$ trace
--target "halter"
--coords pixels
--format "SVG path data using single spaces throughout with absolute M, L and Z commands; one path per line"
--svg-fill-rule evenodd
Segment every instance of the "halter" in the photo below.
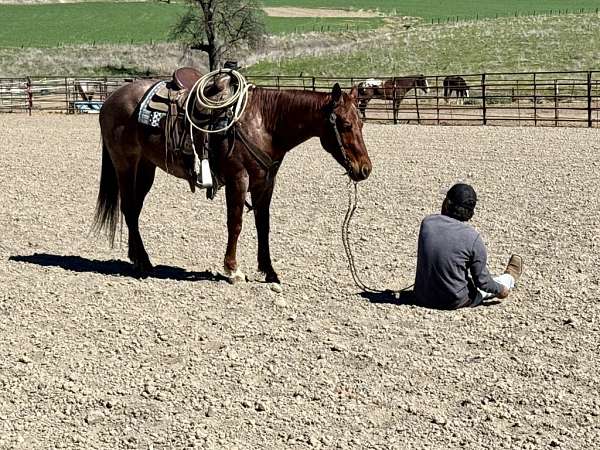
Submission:
M 331 107 L 331 111 L 329 114 L 328 121 L 331 125 L 335 136 L 338 149 L 337 149 L 341 154 L 343 158 L 344 162 L 343 166 L 347 171 L 348 174 L 350 171 L 350 162 L 342 141 L 341 136 L 337 127 L 337 119 L 338 117 L 334 110 L 336 105 L 332 103 Z

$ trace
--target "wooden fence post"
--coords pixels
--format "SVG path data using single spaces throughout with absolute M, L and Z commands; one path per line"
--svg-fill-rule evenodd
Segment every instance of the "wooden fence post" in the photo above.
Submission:
M 588 108 L 587 106 L 588 112 L 588 127 L 592 128 L 592 86 L 591 82 L 592 76 L 591 71 L 587 71 L 587 98 Z
M 482 109 L 483 121 L 483 125 L 487 124 L 486 103 L 486 75 L 484 72 L 481 77 L 482 98 Z

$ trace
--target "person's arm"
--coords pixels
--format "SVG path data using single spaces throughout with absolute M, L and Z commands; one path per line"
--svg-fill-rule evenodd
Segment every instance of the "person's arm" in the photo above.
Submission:
M 480 236 L 478 236 L 473 244 L 472 257 L 472 261 L 470 269 L 471 275 L 476 287 L 483 291 L 494 295 L 500 298 L 505 298 L 508 294 L 507 289 L 502 285 L 493 280 L 487 268 L 487 250 Z

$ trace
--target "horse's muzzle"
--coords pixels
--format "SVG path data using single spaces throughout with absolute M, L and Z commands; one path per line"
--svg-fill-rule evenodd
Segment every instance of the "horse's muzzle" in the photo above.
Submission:
M 353 166 L 352 170 L 349 174 L 351 179 L 356 182 L 364 180 L 368 178 L 371 172 L 372 168 L 371 164 L 363 164 L 358 167 L 358 168 Z

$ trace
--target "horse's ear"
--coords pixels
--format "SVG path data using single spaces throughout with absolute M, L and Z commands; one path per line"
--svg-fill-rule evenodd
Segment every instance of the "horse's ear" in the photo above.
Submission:
M 342 91 L 340 86 L 339 83 L 335 83 L 333 87 L 331 95 L 332 95 L 332 102 L 334 103 L 338 103 L 342 97 Z
M 358 86 L 354 84 L 349 95 L 354 99 L 357 99 L 358 97 Z

